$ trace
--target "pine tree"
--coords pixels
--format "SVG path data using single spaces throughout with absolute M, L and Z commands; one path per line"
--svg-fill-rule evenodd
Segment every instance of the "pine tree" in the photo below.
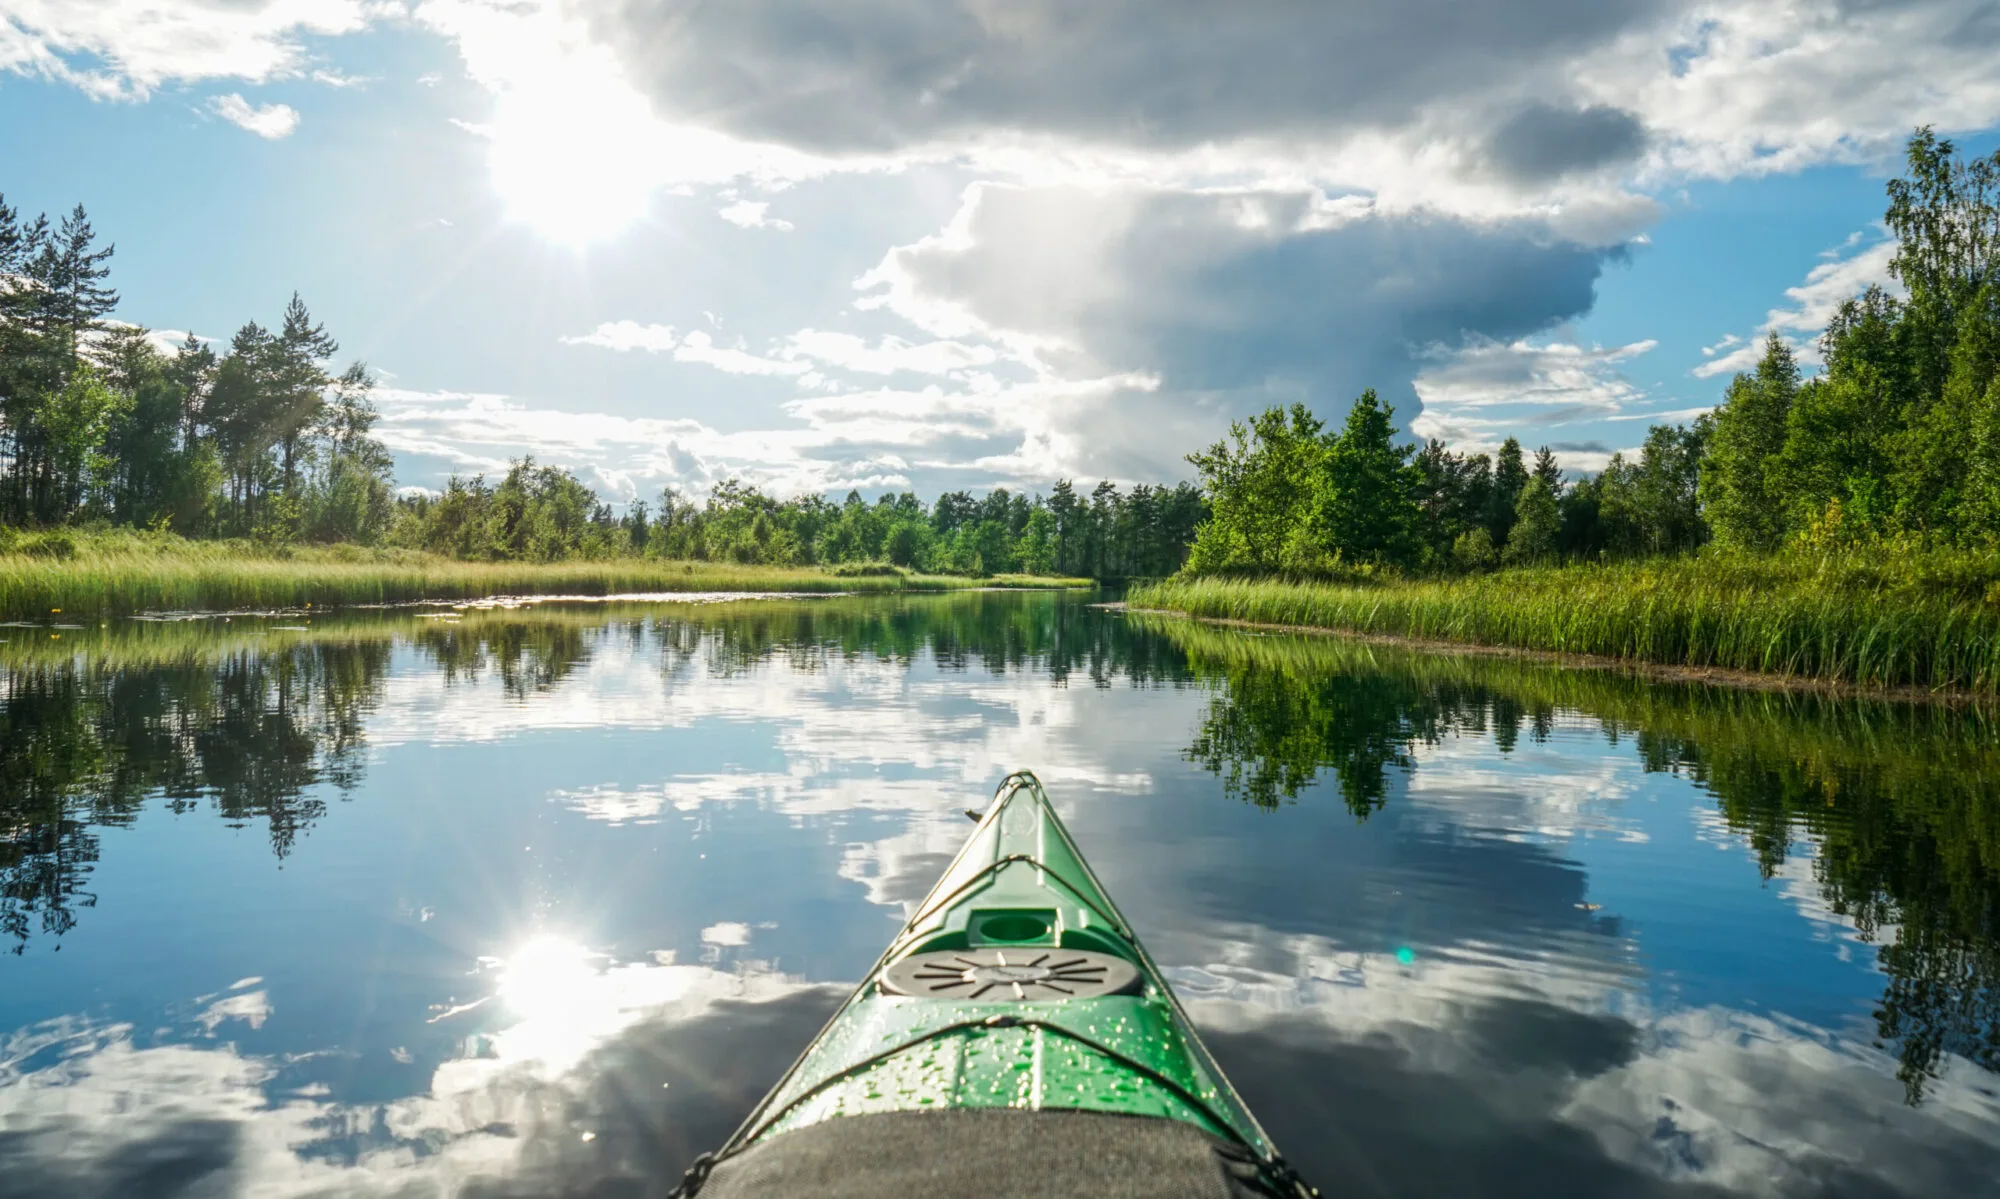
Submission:
M 1562 470 L 1549 446 L 1543 446 L 1537 450 L 1532 472 L 1534 477 L 1541 479 L 1548 488 L 1551 495 L 1559 501 L 1564 494 L 1565 484 Z
M 1502 445 L 1495 461 L 1491 489 L 1488 495 L 1488 516 L 1489 532 L 1495 545 L 1504 545 L 1512 526 L 1519 498 L 1529 478 L 1520 443 L 1516 438 L 1508 437 Z
M 282 482 L 288 495 L 296 491 L 298 454 L 305 435 L 318 421 L 325 402 L 324 391 L 333 381 L 322 364 L 338 350 L 338 343 L 314 320 L 296 291 L 288 304 L 273 350 L 270 414 L 272 442 L 280 448 Z
M 107 263 L 116 250 L 114 244 L 95 249 L 95 233 L 81 203 L 63 221 L 53 236 L 45 237 L 29 271 L 39 286 L 34 323 L 40 332 L 58 339 L 58 345 L 69 361 L 64 373 L 83 360 L 89 336 L 103 328 L 103 318 L 116 308 L 120 296 L 103 282 L 111 274 Z
M 213 350 L 191 331 L 178 348 L 168 368 L 169 376 L 180 391 L 182 409 L 181 418 L 182 448 L 184 452 L 194 450 L 208 394 L 213 384 L 217 359 Z

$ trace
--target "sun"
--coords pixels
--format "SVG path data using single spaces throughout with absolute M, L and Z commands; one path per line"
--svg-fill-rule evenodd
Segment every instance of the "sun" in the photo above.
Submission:
M 589 69 L 584 61 L 517 84 L 498 95 L 493 120 L 488 129 L 492 177 L 509 219 L 520 221 L 552 241 L 578 248 L 610 239 L 646 216 L 664 176 L 658 126 L 643 97 L 615 75 Z

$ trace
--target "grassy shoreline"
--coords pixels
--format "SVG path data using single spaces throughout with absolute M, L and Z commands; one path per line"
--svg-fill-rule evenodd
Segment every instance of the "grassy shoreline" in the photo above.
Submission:
M 339 546 L 273 551 L 242 542 L 202 542 L 145 534 L 112 533 L 69 538 L 63 552 L 0 552 L 0 620 L 120 616 L 149 611 L 203 611 L 315 607 L 479 598 L 507 595 L 609 595 L 657 592 L 770 592 L 799 594 L 933 592 L 997 586 L 1044 589 L 1094 586 L 1090 580 L 1004 576 L 983 579 L 892 571 L 858 573 L 812 567 L 775 567 L 633 558 L 546 563 L 462 561 L 418 552 Z
M 1176 579 L 1132 589 L 1129 605 L 1204 618 L 1576 655 L 1635 663 L 1741 672 L 1855 685 L 2000 694 L 2000 587 L 1987 580 L 1987 564 L 1959 562 L 1963 569 L 1875 560 L 1742 559 L 1702 555 L 1661 561 L 1519 569 L 1455 579 L 1352 584 L 1211 578 Z

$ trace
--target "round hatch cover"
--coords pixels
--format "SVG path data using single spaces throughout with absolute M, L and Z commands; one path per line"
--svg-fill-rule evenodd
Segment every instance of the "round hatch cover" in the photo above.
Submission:
M 883 974 L 882 987 L 890 993 L 923 998 L 987 1001 L 1059 1000 L 1138 992 L 1141 977 L 1136 967 L 1124 959 L 1104 953 L 1036 947 L 990 948 L 916 953 L 891 965 Z

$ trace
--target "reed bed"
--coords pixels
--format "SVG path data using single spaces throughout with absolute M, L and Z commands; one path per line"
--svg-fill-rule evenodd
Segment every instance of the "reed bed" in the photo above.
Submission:
M 168 536 L 113 534 L 18 540 L 11 552 L 0 552 L 0 619 L 90 618 L 147 612 L 302 608 L 519 595 L 605 595 L 671 592 L 871 593 L 951 590 L 992 586 L 1050 588 L 1092 585 L 1086 580 L 1004 576 L 984 579 L 921 575 L 898 570 L 846 571 L 627 558 L 547 563 L 461 561 L 423 553 L 340 546 L 275 552 L 243 542 L 196 542 Z
M 1978 555 L 1737 557 L 1711 553 L 1676 559 L 1518 569 L 1454 579 L 1386 582 L 1368 585 L 1216 578 L 1174 579 L 1133 590 L 1129 604 L 1201 617 L 1597 656 L 1669 665 L 1744 671 L 1859 684 L 2000 693 L 2000 562 Z

